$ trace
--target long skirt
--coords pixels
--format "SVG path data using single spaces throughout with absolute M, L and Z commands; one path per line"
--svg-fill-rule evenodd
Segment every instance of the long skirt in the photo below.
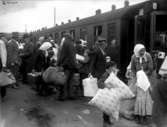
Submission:
M 145 91 L 142 89 L 138 87 L 137 88 L 136 100 L 135 102 L 134 113 L 135 115 L 144 116 L 150 116 L 152 115 L 152 111 L 153 103 L 150 92 L 149 88 L 147 91 Z

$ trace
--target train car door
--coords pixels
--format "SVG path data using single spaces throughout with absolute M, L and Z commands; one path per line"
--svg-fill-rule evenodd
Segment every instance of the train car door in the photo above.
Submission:
M 102 35 L 103 28 L 102 25 L 98 25 L 94 27 L 94 42 L 97 41 L 97 37 Z
M 151 36 L 150 36 L 151 38 L 150 39 L 152 43 L 151 44 L 151 48 L 152 50 L 157 48 L 155 43 L 157 42 L 157 41 L 161 43 L 162 44 L 160 44 L 163 51 L 167 52 L 167 12 L 161 11 L 154 11 L 153 13 L 152 11 L 151 18 Z
M 144 11 L 142 8 L 139 12 L 139 14 L 135 16 L 135 44 L 138 43 L 142 43 L 147 47 L 146 45 L 148 44 L 145 44 L 145 30 L 146 32 L 145 26 L 145 22 Z

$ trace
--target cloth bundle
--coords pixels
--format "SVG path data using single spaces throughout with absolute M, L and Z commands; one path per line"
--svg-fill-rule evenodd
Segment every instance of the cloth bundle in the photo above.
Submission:
M 133 92 L 132 92 L 126 84 L 122 81 L 113 73 L 111 73 L 109 77 L 105 80 L 105 85 L 110 86 L 110 88 L 120 88 L 116 90 L 120 91 L 119 92 L 121 99 L 127 99 L 135 97 L 134 96 Z
M 126 84 L 121 81 L 114 73 L 111 73 L 109 77 L 105 80 L 105 85 L 110 86 L 110 89 L 106 88 L 98 90 L 97 94 L 94 97 L 94 98 L 88 103 L 97 107 L 104 112 L 110 116 L 110 118 L 115 118 L 113 119 L 118 120 L 119 118 L 120 102 L 122 99 L 126 99 L 133 98 L 135 95 L 133 93 Z
M 118 92 L 119 91 L 115 90 L 119 88 L 113 89 L 103 88 L 105 89 L 99 89 L 96 95 L 89 103 L 90 105 L 94 105 L 95 106 L 110 116 L 115 120 L 118 120 L 119 118 L 120 101 L 120 97 Z
M 60 69 L 59 67 L 50 67 L 42 74 L 43 80 L 47 83 L 54 83 L 56 85 L 64 85 L 66 82 L 66 77 L 65 73 L 61 70 Z
M 0 86 L 5 86 L 10 85 L 16 83 L 16 80 L 13 74 L 9 72 L 0 72 Z
M 167 56 L 166 56 L 163 63 L 160 68 L 159 73 L 161 75 L 167 75 Z
M 150 86 L 150 82 L 147 76 L 143 70 L 139 71 L 137 73 L 137 86 L 145 91 L 147 91 Z

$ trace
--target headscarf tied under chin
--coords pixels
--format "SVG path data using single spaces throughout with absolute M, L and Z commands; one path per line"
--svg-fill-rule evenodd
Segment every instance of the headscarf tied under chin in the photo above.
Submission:
M 140 56 L 140 50 L 145 49 L 145 46 L 142 44 L 137 44 L 134 48 L 134 52 L 135 56 L 139 58 L 139 62 L 142 63 L 142 61 L 143 57 L 146 61 L 147 60 L 145 54 L 147 53 L 145 52 L 143 56 Z

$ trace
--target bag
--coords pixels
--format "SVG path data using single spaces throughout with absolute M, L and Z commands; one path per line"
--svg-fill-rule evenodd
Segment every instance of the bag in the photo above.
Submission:
M 99 89 L 97 93 L 94 97 L 89 103 L 91 105 L 95 106 L 107 114 L 111 117 L 115 119 L 116 120 L 120 119 L 119 118 L 120 102 L 120 97 L 118 93 L 117 88 L 111 89 L 106 88 L 102 89 Z
M 16 83 L 16 80 L 12 73 L 8 72 L 0 72 L 0 86 L 5 86 L 10 85 Z
M 144 90 L 145 91 L 147 91 L 150 86 L 150 82 L 147 76 L 143 70 L 139 71 L 137 73 L 137 86 Z
M 76 60 L 83 62 L 85 59 L 85 57 L 78 54 L 76 54 Z
M 54 83 L 56 85 L 64 85 L 66 82 L 66 76 L 64 72 L 59 69 L 59 67 L 49 67 L 42 75 L 43 80 L 47 83 Z
M 167 74 L 167 56 L 166 56 L 161 66 L 159 71 L 159 75 L 163 75 Z
M 106 79 L 104 83 L 109 86 L 110 84 L 111 88 L 118 88 L 119 94 L 119 95 L 121 98 L 122 99 L 126 99 L 133 98 L 135 95 L 133 93 L 126 84 L 122 81 L 113 73 L 111 73 L 109 77 Z
M 92 97 L 95 96 L 98 89 L 97 80 L 98 79 L 91 76 L 89 77 L 85 79 L 84 78 L 82 82 L 83 84 L 84 92 L 84 96 Z

